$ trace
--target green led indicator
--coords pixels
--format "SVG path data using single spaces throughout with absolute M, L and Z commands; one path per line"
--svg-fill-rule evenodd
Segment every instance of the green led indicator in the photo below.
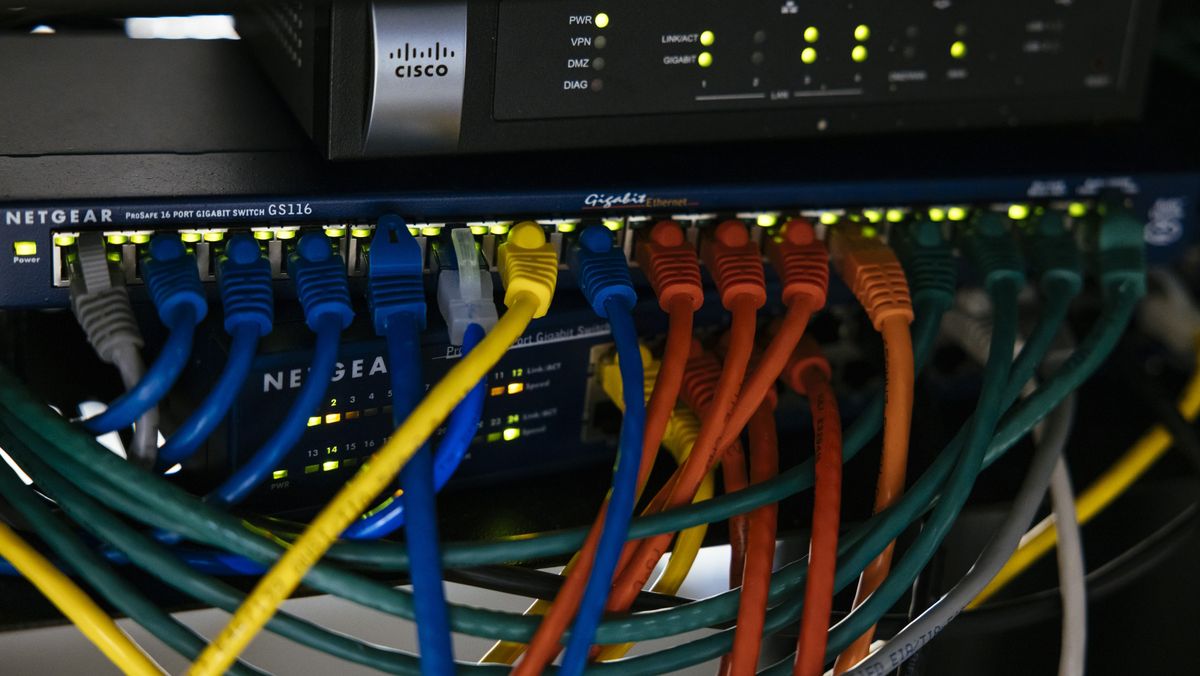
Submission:
M 111 245 L 122 245 L 128 242 L 128 237 L 124 235 L 120 234 L 115 234 L 107 236 L 107 243 Z
M 1075 218 L 1080 218 L 1087 215 L 1088 211 L 1087 205 L 1081 202 L 1074 202 L 1069 205 L 1068 210 L 1069 215 Z
M 966 57 L 968 51 L 965 42 L 960 40 L 952 43 L 950 47 L 950 53 L 953 58 L 958 59 L 962 59 Z
M 1023 204 L 1013 204 L 1008 207 L 1007 214 L 1010 219 L 1015 220 L 1023 220 L 1030 215 L 1030 210 L 1028 206 Z
M 520 428 L 511 427 L 505 428 L 502 432 L 502 436 L 504 441 L 512 441 L 520 437 L 521 432 Z
M 280 480 L 288 478 L 288 470 L 283 469 L 273 471 L 272 476 L 273 480 Z
M 198 243 L 203 239 L 201 234 L 197 232 L 185 232 L 180 235 L 181 240 L 186 243 Z
M 320 471 L 320 465 L 313 464 L 315 465 L 309 465 L 305 466 L 304 471 L 305 474 L 312 474 L 316 473 Z
M 711 66 L 713 62 L 713 57 L 711 53 L 707 51 L 704 51 L 699 54 L 697 61 L 698 65 L 703 68 L 707 68 Z
M 878 230 L 874 227 L 869 225 L 862 227 L 861 232 L 862 236 L 867 238 L 872 239 L 878 236 Z
M 803 37 L 806 43 L 815 43 L 819 40 L 820 34 L 819 29 L 815 26 L 809 26 L 804 30 Z
M 772 227 L 778 223 L 778 215 L 771 213 L 761 213 L 756 218 L 756 223 L 758 226 L 767 228 Z
M 807 47 L 801 51 L 801 59 L 804 64 L 814 64 L 818 56 L 817 50 L 811 47 Z
M 373 232 L 368 228 L 355 228 L 351 230 L 351 236 L 356 239 L 369 238 Z
M 712 31 L 706 30 L 700 34 L 700 38 L 699 39 L 702 46 L 708 47 L 713 45 L 715 41 L 715 35 Z
M 274 239 L 274 234 L 268 230 L 255 230 L 251 232 L 255 240 L 266 241 Z
M 906 212 L 900 209 L 889 209 L 886 214 L 887 222 L 896 223 L 903 221 Z
M 599 12 L 601 13 L 596 14 L 594 19 L 594 23 L 596 27 L 602 29 L 607 27 L 610 22 L 610 18 L 608 14 L 603 12 Z
M 966 220 L 968 213 L 966 209 L 962 207 L 955 206 L 948 209 L 947 214 L 949 220 L 958 222 Z
M 561 233 L 569 233 L 575 231 L 577 227 L 575 223 L 569 222 L 561 222 L 556 224 L 556 230 Z
M 221 242 L 224 238 L 224 233 L 220 232 L 208 232 L 204 233 L 202 237 L 205 242 Z
M 939 222 L 946 220 L 947 215 L 944 209 L 937 207 L 933 207 L 928 210 L 928 214 L 930 221 Z
M 854 29 L 854 36 L 856 40 L 861 42 L 866 41 L 871 37 L 871 31 L 868 25 L 860 24 Z
M 130 241 L 135 244 L 146 244 L 150 241 L 151 237 L 148 233 L 139 233 L 131 236 Z
M 54 235 L 53 241 L 56 246 L 65 247 L 73 245 L 76 241 L 76 235 L 63 234 L 61 235 Z
M 852 49 L 851 56 L 853 61 L 859 63 L 865 62 L 868 57 L 868 51 L 866 47 L 862 45 L 857 45 Z
M 838 214 L 831 212 L 822 212 L 819 217 L 819 223 L 826 225 L 831 225 L 836 224 L 839 220 Z
M 883 219 L 883 215 L 881 211 L 874 209 L 865 209 L 863 214 L 868 222 L 873 224 L 878 223 Z
M 622 229 L 623 225 L 622 221 L 618 219 L 607 219 L 603 221 L 604 227 L 611 231 L 618 231 Z

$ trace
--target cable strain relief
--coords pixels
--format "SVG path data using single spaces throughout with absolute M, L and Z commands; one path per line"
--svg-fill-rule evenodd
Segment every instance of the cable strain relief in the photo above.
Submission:
M 122 348 L 131 346 L 140 349 L 144 342 L 125 286 L 120 286 L 72 297 L 72 310 L 91 345 L 102 360 L 107 363 L 114 363 L 115 354 Z
M 271 266 L 268 259 L 264 257 L 258 244 L 250 235 L 240 234 L 229 239 L 217 268 L 217 278 L 224 314 L 224 330 L 231 335 L 240 327 L 252 325 L 260 337 L 271 333 L 274 322 L 274 309 Z
M 371 241 L 368 265 L 367 299 L 377 334 L 384 335 L 392 319 L 401 316 L 415 322 L 419 330 L 425 330 L 427 311 L 423 275 L 423 264 L 421 247 L 408 229 L 403 219 L 398 216 L 389 214 L 380 218 Z
M 824 245 L 818 238 L 813 224 L 806 219 L 791 219 L 784 225 L 779 234 L 768 241 L 766 254 L 782 283 L 781 297 L 786 306 L 802 300 L 815 310 L 826 304 L 829 281 L 829 255 Z
M 664 311 L 668 311 L 678 297 L 686 298 L 695 312 L 703 305 L 704 295 L 699 261 L 693 246 L 687 240 L 684 232 L 677 222 L 667 220 L 657 223 L 639 245 L 636 254 L 639 265 L 646 275 Z
M 553 244 L 547 241 L 544 231 L 540 225 L 531 221 L 525 221 L 512 227 L 505 242 L 498 247 L 498 265 L 505 292 L 504 303 L 510 307 L 522 294 L 531 294 L 539 301 L 533 317 L 543 317 L 549 310 L 556 286 L 558 270 L 558 258 Z
M 702 349 L 698 343 L 694 343 L 685 367 L 679 398 L 701 418 L 706 414 L 712 403 L 721 373 L 721 364 L 712 353 Z
M 327 317 L 335 319 L 343 330 L 349 326 L 354 317 L 345 265 L 339 255 L 335 255 L 327 238 L 321 233 L 310 233 L 302 236 L 289 258 L 288 270 L 293 279 L 307 324 L 314 332 Z
M 207 299 L 194 255 L 188 251 L 178 235 L 159 234 L 153 237 L 150 242 L 147 256 L 143 262 L 143 274 L 148 290 L 162 321 L 169 326 L 184 308 L 190 308 L 197 324 L 207 315 Z
M 1005 215 L 994 212 L 984 212 L 972 223 L 963 228 L 959 240 L 960 246 L 980 276 L 984 287 L 990 290 L 1002 282 L 1014 283 L 1019 287 L 1025 284 L 1024 262 L 1010 226 L 1011 222 Z
M 889 242 L 901 264 L 907 277 L 913 302 L 922 306 L 947 310 L 954 306 L 957 283 L 957 269 L 951 245 L 943 236 L 940 225 L 927 219 L 894 225 L 889 234 Z
M 747 228 L 741 221 L 732 220 L 719 224 L 712 238 L 705 240 L 702 247 L 702 257 L 717 287 L 723 306 L 731 310 L 738 296 L 748 297 L 757 309 L 766 304 L 766 285 L 761 254 L 749 235 Z
M 631 308 L 636 304 L 637 299 L 628 265 L 622 252 L 614 248 L 611 233 L 602 226 L 590 226 L 581 233 L 577 245 L 571 249 L 570 266 L 585 297 L 597 316 L 608 318 L 608 302 L 616 300 L 625 303 Z
M 1146 264 L 1144 240 L 1144 225 L 1124 207 L 1106 205 L 1099 223 L 1091 222 L 1084 229 L 1084 242 L 1089 254 L 1090 264 L 1098 276 L 1104 293 L 1110 295 L 1118 292 L 1131 293 L 1142 297 L 1146 290 Z

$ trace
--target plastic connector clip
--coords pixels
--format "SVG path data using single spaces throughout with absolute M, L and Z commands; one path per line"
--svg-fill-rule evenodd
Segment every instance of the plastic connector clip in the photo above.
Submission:
M 704 416 L 711 406 L 722 370 L 721 365 L 713 354 L 703 349 L 698 341 L 693 340 L 686 364 L 679 397 L 681 401 L 700 416 Z
M 334 254 L 326 237 L 317 233 L 310 233 L 302 236 L 289 259 L 288 271 L 292 276 L 309 328 L 316 332 L 327 317 L 336 320 L 343 331 L 354 320 L 345 265 L 340 256 Z
M 727 310 L 733 306 L 735 297 L 743 296 L 749 297 L 757 308 L 766 304 L 765 276 L 760 252 L 750 237 L 746 226 L 741 221 L 726 221 L 718 226 L 712 238 L 702 244 L 702 257 L 717 287 L 723 305 Z
M 423 277 L 423 264 L 421 248 L 408 229 L 403 219 L 394 215 L 386 215 L 380 218 L 371 241 L 369 256 L 367 298 L 377 335 L 386 335 L 390 321 L 397 316 L 407 317 L 420 331 L 426 327 L 426 307 Z
M 595 313 L 602 318 L 609 318 L 608 303 L 615 300 L 623 302 L 626 308 L 632 308 L 636 303 L 637 299 L 628 265 L 622 252 L 614 247 L 611 233 L 602 226 L 590 226 L 581 233 L 577 245 L 573 247 L 569 258 L 572 271 L 575 275 L 583 293 Z
M 695 312 L 703 305 L 704 296 L 699 261 L 693 247 L 687 240 L 681 227 L 673 221 L 663 221 L 656 224 L 637 249 L 637 258 L 639 265 L 645 273 L 664 311 L 668 311 L 678 297 L 686 298 Z
M 160 317 L 164 324 L 171 326 L 184 308 L 192 309 L 194 323 L 199 323 L 207 314 L 207 300 L 194 255 L 188 252 L 178 235 L 159 234 L 150 241 L 147 258 L 143 262 L 144 277 L 148 289 Z
M 1000 282 L 1008 282 L 1017 285 L 1018 289 L 1025 284 L 1024 262 L 1022 258 L 1008 218 L 996 212 L 985 212 L 960 231 L 959 245 L 981 278 L 983 287 L 990 291 Z
M 272 288 L 272 274 L 270 262 L 262 255 L 258 244 L 249 234 L 239 234 L 229 239 L 217 270 L 217 279 L 224 310 L 224 328 L 231 336 L 239 327 L 251 326 L 260 338 L 272 332 L 274 321 L 274 308 Z
M 1083 238 L 1089 265 L 1098 277 L 1104 294 L 1108 295 L 1119 292 L 1130 293 L 1140 296 L 1146 293 L 1146 270 L 1144 236 L 1144 224 L 1122 206 L 1105 206 L 1099 224 L 1093 221 L 1084 226 Z
M 1022 250 L 1033 274 L 1043 289 L 1055 286 L 1072 295 L 1079 294 L 1083 285 L 1083 268 L 1082 257 L 1079 247 L 1067 225 L 1062 212 L 1048 210 L 1038 217 L 1027 222 L 1018 230 Z
M 480 256 L 474 237 L 468 228 L 458 228 L 451 231 L 453 254 L 446 259 L 453 259 L 451 266 L 444 263 L 439 273 L 437 294 L 439 309 L 447 325 L 450 343 L 454 345 L 462 345 L 467 326 L 475 323 L 488 332 L 498 321 L 498 313 L 494 300 L 493 280 L 491 274 L 480 267 Z
M 900 317 L 910 324 L 914 316 L 907 280 L 903 269 L 891 248 L 877 238 L 868 236 L 858 226 L 844 226 L 833 229 L 829 237 L 830 254 L 835 267 L 867 313 L 875 329 L 881 331 L 885 323 L 892 317 Z
M 944 236 L 940 225 L 927 219 L 895 224 L 889 234 L 889 243 L 904 268 L 909 283 L 913 304 L 943 313 L 954 307 L 957 278 L 956 263 L 951 245 Z
M 823 307 L 826 303 L 829 281 L 829 257 L 827 249 L 817 237 L 813 224 L 805 219 L 792 219 L 785 223 L 778 236 L 771 239 L 767 245 L 767 256 L 780 278 L 782 285 L 781 293 L 784 304 L 790 306 L 801 299 L 805 299 L 808 306 L 814 310 Z
M 555 291 L 558 269 L 558 258 L 553 245 L 549 243 L 541 226 L 534 222 L 526 221 L 513 226 L 506 241 L 498 247 L 498 265 L 505 290 L 505 304 L 511 306 L 519 295 L 527 293 L 538 299 L 538 305 L 533 318 L 543 317 L 548 312 Z

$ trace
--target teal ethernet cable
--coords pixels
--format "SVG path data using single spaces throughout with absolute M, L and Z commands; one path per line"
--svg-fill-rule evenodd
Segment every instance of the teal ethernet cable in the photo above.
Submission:
M 207 313 L 207 303 L 194 255 L 188 252 L 178 235 L 160 234 L 151 239 L 147 256 L 143 261 L 144 279 L 160 318 L 169 330 L 168 338 L 160 354 L 136 386 L 111 403 L 104 412 L 83 421 L 83 425 L 90 433 L 98 435 L 126 428 L 160 401 L 166 395 L 186 366 L 191 353 L 195 328 Z
M 603 523 L 583 595 L 569 637 L 560 672 L 568 676 L 577 676 L 584 671 L 596 629 L 602 617 L 636 503 L 646 414 L 643 392 L 644 374 L 638 339 L 631 313 L 638 299 L 623 252 L 613 248 L 612 236 L 604 226 L 589 226 L 581 234 L 569 262 L 585 297 L 597 315 L 608 320 L 612 329 L 624 391 L 634 395 L 624 397 L 625 408 L 619 438 L 619 450 Z
M 407 419 L 424 394 L 420 334 L 427 324 L 421 248 L 400 217 L 388 214 L 379 220 L 371 242 L 368 273 L 368 302 L 377 334 L 386 338 L 389 374 L 393 395 L 393 423 L 397 428 Z M 406 540 L 410 546 L 410 569 L 422 671 L 425 676 L 451 676 L 455 669 L 440 557 L 433 455 L 427 440 L 405 465 L 399 477 L 403 495 L 392 499 L 403 501 L 407 515 L 405 526 Z M 348 530 L 355 538 L 376 535 L 374 527 L 390 514 L 398 513 L 385 506 L 383 511 L 352 524 Z
M 226 611 L 234 611 L 244 599 L 245 593 L 221 581 L 200 573 L 179 558 L 176 553 L 128 525 L 83 493 L 46 464 L 19 437 L 4 433 L 0 441 L 22 468 L 34 478 L 38 486 L 60 505 L 65 513 L 92 535 L 127 554 L 132 563 L 164 583 L 201 602 Z M 268 625 L 269 629 L 280 636 L 339 658 L 385 672 L 416 675 L 420 673 L 417 657 L 401 651 L 372 645 L 327 630 L 281 611 Z M 259 672 L 237 667 L 233 671 L 246 674 Z M 192 651 L 180 650 L 193 659 Z M 22 485 L 27 494 L 31 489 Z M 153 625 L 143 624 L 153 631 Z M 163 639 L 169 646 L 173 642 Z
M 111 606 L 137 623 L 173 650 L 190 659 L 196 659 L 206 644 L 205 639 L 178 621 L 146 597 L 127 580 L 114 572 L 100 556 L 88 546 L 64 523 L 51 512 L 47 503 L 6 468 L 0 468 L 0 494 L 32 527 L 58 558 L 102 596 Z M 7 428 L 0 424 L 0 445 L 22 460 L 22 467 L 28 467 L 28 454 Z M 231 668 L 231 672 L 243 676 L 264 673 L 240 663 Z M 44 484 L 39 481 L 38 486 L 44 489 Z
M 966 424 L 962 452 L 932 511 L 912 544 L 873 593 L 830 631 L 828 652 L 844 648 L 857 640 L 864 630 L 869 632 L 874 623 L 864 624 L 854 621 L 861 616 L 879 618 L 906 592 L 940 546 L 966 502 L 981 470 L 986 448 L 1003 411 L 1004 392 L 1009 380 L 1017 334 L 1018 314 L 1017 297 L 1025 282 L 1024 265 L 1005 218 L 993 211 L 982 215 L 965 229 L 959 244 L 982 278 L 982 284 L 993 304 L 993 335 L 983 375 L 980 398 L 974 412 Z
M 250 235 L 242 234 L 230 238 L 217 267 L 217 279 L 224 309 L 224 328 L 232 338 L 225 367 L 211 390 L 201 403 L 159 450 L 157 464 L 160 469 L 166 469 L 189 458 L 207 439 L 228 413 L 249 373 L 260 338 L 271 332 L 274 320 L 271 265 L 262 254 L 258 244 Z
M 286 416 L 268 440 L 258 449 L 217 488 L 206 498 L 216 504 L 227 506 L 239 503 L 272 474 L 307 429 L 308 418 L 319 408 L 335 369 L 341 333 L 351 323 L 353 316 L 345 267 L 340 256 L 333 253 L 328 239 L 321 233 L 310 233 L 301 237 L 289 259 L 289 272 L 293 278 L 308 326 L 317 336 L 311 365 L 303 383 Z

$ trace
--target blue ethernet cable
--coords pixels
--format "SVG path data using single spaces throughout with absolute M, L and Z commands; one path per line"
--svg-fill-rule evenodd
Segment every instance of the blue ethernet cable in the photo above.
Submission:
M 370 246 L 368 276 L 368 301 L 377 334 L 386 337 L 389 371 L 393 392 L 393 422 L 399 427 L 425 394 L 421 372 L 420 333 L 426 327 L 426 310 L 421 249 L 401 218 L 387 214 L 379 220 Z M 444 591 L 437 521 L 433 455 L 426 442 L 408 462 L 400 473 L 400 483 L 407 512 L 405 530 L 411 565 L 410 569 L 422 674 L 429 676 L 453 676 L 455 669 L 448 610 Z
M 644 376 L 636 329 L 633 322 L 632 311 L 637 299 L 624 254 L 613 248 L 612 236 L 603 226 L 591 226 L 583 231 L 571 258 L 571 267 L 585 296 L 598 316 L 608 319 L 616 346 L 625 399 L 625 412 L 620 433 L 619 447 L 612 488 L 592 567 L 570 636 L 559 673 L 566 676 L 577 676 L 583 673 L 595 633 L 603 614 L 620 554 L 625 542 L 636 501 L 637 482 L 645 425 L 645 403 L 642 396 Z
M 99 435 L 126 428 L 158 403 L 170 390 L 187 364 L 191 353 L 195 328 L 207 313 L 207 303 L 194 255 L 188 252 L 178 235 L 159 234 L 150 241 L 148 256 L 143 263 L 145 281 L 161 321 L 169 328 L 168 338 L 159 356 L 136 385 L 109 405 L 104 412 L 83 421 L 84 428 L 90 433 Z
M 448 420 L 445 433 L 438 445 L 433 457 L 433 479 L 435 491 L 440 491 L 458 469 L 476 433 L 481 416 L 486 395 L 486 380 L 481 380 L 454 410 Z M 343 534 L 343 538 L 367 540 L 386 537 L 405 524 L 405 499 L 400 498 L 389 501 L 350 526 Z M 463 338 L 462 353 L 465 357 L 485 336 L 484 330 L 479 324 L 469 324 Z
M 318 411 L 336 367 L 341 332 L 354 320 L 344 262 L 340 256 L 334 254 L 328 239 L 319 233 L 310 233 L 301 237 L 289 258 L 288 269 L 294 281 L 308 326 L 316 335 L 313 360 L 302 386 L 286 416 L 269 439 L 221 485 L 205 498 L 209 501 L 226 506 L 240 503 L 276 469 L 306 430 L 309 417 Z
M 250 235 L 237 235 L 230 239 L 218 267 L 217 276 L 225 314 L 224 327 L 232 339 L 225 368 L 212 389 L 201 404 L 173 434 L 159 451 L 158 464 L 161 469 L 187 460 L 204 442 L 227 415 L 250 371 L 260 338 L 270 333 L 274 319 L 270 263 L 263 257 L 257 242 Z
M 474 237 L 467 228 L 458 228 L 450 232 L 452 246 L 434 247 L 440 269 L 437 292 L 439 309 L 447 324 L 448 336 L 451 344 L 461 344 L 464 357 L 483 339 L 487 329 L 495 325 L 497 318 L 490 274 L 480 268 L 480 258 Z M 464 458 L 478 427 L 486 394 L 486 379 L 482 379 L 452 412 L 447 424 L 446 431 L 434 455 L 434 489 L 439 492 L 453 475 Z M 347 528 L 342 537 L 349 539 L 373 539 L 388 536 L 405 523 L 405 499 L 394 499 L 386 502 Z

